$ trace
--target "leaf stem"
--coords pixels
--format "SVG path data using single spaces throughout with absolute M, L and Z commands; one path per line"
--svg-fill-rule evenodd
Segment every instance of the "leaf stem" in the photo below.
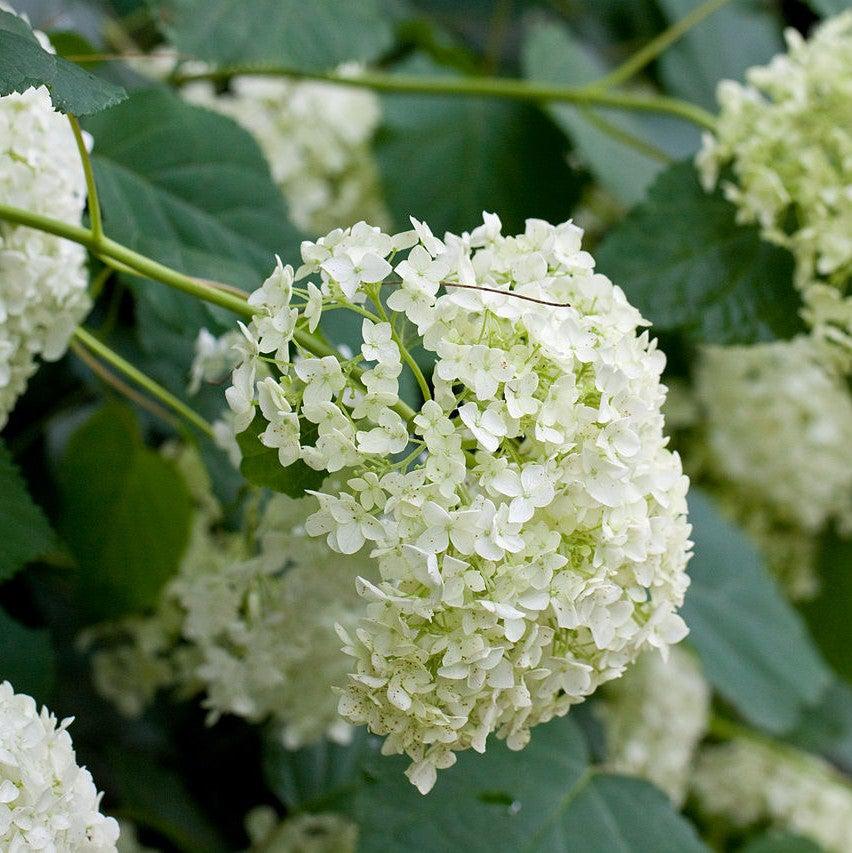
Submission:
M 87 200 L 90 219 L 92 236 L 95 246 L 99 246 L 104 236 L 103 231 L 101 211 L 91 160 L 79 122 L 76 116 L 69 112 L 68 117 L 76 142 L 82 165 L 87 191 Z
M 102 238 L 99 245 L 95 247 L 93 233 L 85 228 L 4 204 L 0 204 L 0 219 L 33 228 L 65 238 L 89 248 L 104 260 L 116 261 L 128 268 L 131 273 L 156 280 L 202 300 L 222 307 L 246 319 L 254 317 L 254 311 L 247 301 L 247 295 L 238 296 L 233 288 L 186 275 L 142 255 L 106 237 Z M 314 355 L 340 357 L 339 352 L 317 336 L 298 328 L 294 333 L 294 339 L 301 347 Z M 401 400 L 393 408 L 409 423 L 416 413 Z M 149 381 L 147 377 L 137 371 L 138 375 Z M 131 371 L 136 369 L 124 362 Z
M 658 35 L 611 72 L 588 86 L 594 89 L 603 89 L 624 83 L 655 59 L 696 25 L 731 1 L 732 0 L 707 0 Z
M 198 73 L 177 74 L 173 80 L 177 85 L 196 80 L 226 81 L 235 76 L 267 76 L 317 80 L 348 86 L 370 89 L 381 92 L 431 95 L 491 97 L 540 103 L 559 102 L 606 107 L 615 109 L 669 114 L 693 123 L 704 129 L 714 129 L 715 117 L 699 106 L 668 96 L 615 92 L 598 88 L 597 84 L 580 87 L 570 87 L 518 79 L 475 76 L 457 77 L 429 77 L 370 72 L 347 75 L 332 73 L 308 72 L 277 66 L 235 65 Z
M 140 370 L 126 360 L 85 329 L 79 326 L 74 333 L 74 338 L 87 349 L 141 387 L 152 396 L 210 437 L 214 435 L 210 424 L 200 415 Z

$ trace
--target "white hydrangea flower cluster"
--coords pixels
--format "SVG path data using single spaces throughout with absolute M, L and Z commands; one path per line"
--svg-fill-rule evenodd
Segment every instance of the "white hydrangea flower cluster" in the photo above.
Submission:
M 710 707 L 710 691 L 698 663 L 689 652 L 675 647 L 666 662 L 657 652 L 644 652 L 633 668 L 621 679 L 606 688 L 606 698 L 600 707 L 605 727 L 608 754 L 607 766 L 615 772 L 637 775 L 647 779 L 665 791 L 677 806 L 682 805 L 686 797 L 693 758 L 697 747 L 707 730 Z
M 744 347 L 709 347 L 703 351 L 696 376 L 696 393 L 704 409 L 711 466 L 720 478 L 731 482 L 748 505 L 768 506 L 779 520 L 811 533 L 820 531 L 830 519 L 845 524 L 852 518 L 852 465 L 848 456 L 852 441 L 852 400 L 843 378 L 827 366 L 823 346 L 813 338 L 801 336 L 790 340 Z
M 811 838 L 828 851 L 848 853 L 852 830 L 852 787 L 820 758 L 785 746 L 737 739 L 726 743 L 703 748 L 693 772 L 692 787 L 700 805 L 708 814 L 725 817 L 736 826 L 746 827 L 768 820 L 779 828 Z
M 67 731 L 72 719 L 60 722 L 43 707 L 40 714 L 32 697 L 15 692 L 7 681 L 0 685 L 0 848 L 9 853 L 22 853 L 33 850 L 60 853 L 77 853 L 84 850 L 93 853 L 114 853 L 119 835 L 118 822 L 99 812 L 101 798 L 96 789 L 89 771 L 78 766 L 71 739 Z
M 36 359 L 56 360 L 65 353 L 71 333 L 89 310 L 85 248 L 55 236 L 7 222 L 0 222 L 0 429 L 5 425 L 9 414 L 37 367 Z M 0 97 L 0 202 L 79 226 L 85 202 L 85 183 L 79 153 L 67 118 L 54 110 L 46 87 Z M 45 49 L 51 49 L 46 36 L 36 33 Z
M 291 220 L 306 234 L 322 234 L 335 227 L 352 223 L 362 218 L 383 222 L 388 220 L 381 194 L 378 169 L 369 146 L 381 119 L 380 102 L 373 92 L 322 82 L 298 82 L 277 78 L 244 76 L 233 79 L 230 92 L 218 95 L 208 82 L 194 82 L 184 87 L 183 94 L 190 101 L 230 116 L 255 137 L 269 162 L 273 177 L 287 200 Z M 354 75 L 359 69 L 343 67 L 339 72 Z
M 332 686 L 344 684 L 349 661 L 341 652 L 335 625 L 354 627 L 366 607 L 355 590 L 355 578 L 373 571 L 364 559 L 342 556 L 330 562 L 325 546 L 303 534 L 304 519 L 316 503 L 311 499 L 296 501 L 277 495 L 268 504 L 259 523 L 256 548 L 249 547 L 243 534 L 215 532 L 210 529 L 211 518 L 200 518 L 178 574 L 165 589 L 157 612 L 151 617 L 133 617 L 92 630 L 83 639 L 84 645 L 100 644 L 92 659 L 94 681 L 98 690 L 128 716 L 139 714 L 162 688 L 177 688 L 183 695 L 204 692 L 203 705 L 209 709 L 211 723 L 226 712 L 255 722 L 271 719 L 279 728 L 286 747 L 296 748 L 326 736 L 338 742 L 348 742 L 352 728 L 339 717 Z
M 280 821 L 273 809 L 267 806 L 254 808 L 246 817 L 246 829 L 254 848 L 271 853 L 355 853 L 357 846 L 358 826 L 343 815 L 332 813 L 303 813 Z
M 797 279 L 808 304 L 805 318 L 816 325 L 817 335 L 840 344 L 852 360 L 852 129 L 852 11 L 846 11 L 818 26 L 808 41 L 791 28 L 786 33 L 788 53 L 776 56 L 768 66 L 749 69 L 746 85 L 724 80 L 717 89 L 721 110 L 715 134 L 706 134 L 697 164 L 707 190 L 717 184 L 721 170 L 730 164 L 735 179 L 722 184 L 725 195 L 738 206 L 740 221 L 758 223 L 766 239 L 788 248 L 796 257 Z
M 226 394 L 241 430 L 249 428 L 259 408 L 266 426 L 259 438 L 287 465 L 299 460 L 312 468 L 340 473 L 346 488 L 317 494 L 321 510 L 309 518 L 305 529 L 340 554 L 358 553 L 368 542 L 382 581 L 358 580 L 370 610 L 356 631 L 340 630 L 354 669 L 339 702 L 342 715 L 385 736 L 384 752 L 410 755 L 409 779 L 424 793 L 433 786 L 437 769 L 453 765 L 457 749 L 483 750 L 492 731 L 517 750 L 526 744 L 531 726 L 565 713 L 604 682 L 617 677 L 649 645 L 664 649 L 687 634 L 678 610 L 688 583 L 685 567 L 690 547 L 685 498 L 688 483 L 677 455 L 667 449 L 660 409 L 666 393 L 659 380 L 665 360 L 621 290 L 595 271 L 576 225 L 529 220 L 524 234 L 504 238 L 498 217 L 489 214 L 471 234 L 437 236 L 415 219 L 414 231 L 391 236 L 362 223 L 302 246 L 300 277 L 319 276 L 299 292 L 305 302 L 292 306 L 294 271 L 280 265 L 250 300 L 257 313 L 244 332 L 243 359 Z M 350 359 L 311 356 L 298 342 L 316 325 L 324 306 L 344 303 L 365 314 L 361 353 Z M 398 400 L 401 365 L 415 362 L 402 342 L 412 325 L 436 359 L 433 395 L 416 414 Z M 258 366 L 272 362 L 278 374 L 258 379 Z M 379 288 L 400 281 L 383 304 Z

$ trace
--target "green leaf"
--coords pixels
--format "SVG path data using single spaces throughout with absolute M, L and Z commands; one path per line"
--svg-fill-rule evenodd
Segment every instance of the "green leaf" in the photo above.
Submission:
M 786 738 L 804 750 L 822 754 L 833 762 L 842 766 L 847 772 L 852 771 L 852 687 L 848 684 L 836 679 L 826 691 L 819 704 L 808 711 L 795 731 Z
M 95 138 L 93 159 L 107 234 L 131 248 L 183 272 L 254 290 L 274 267 L 276 251 L 286 259 L 298 259 L 298 236 L 287 219 L 283 198 L 271 178 L 269 168 L 254 138 L 230 119 L 186 102 L 164 89 L 137 91 L 124 103 L 88 121 L 85 125 Z M 161 313 L 184 314 L 186 297 L 161 284 L 146 283 L 137 289 L 143 298 L 155 301 Z
M 824 537 L 817 567 L 817 575 L 820 581 L 820 592 L 813 600 L 802 603 L 800 608 L 816 641 L 828 661 L 843 678 L 852 681 L 852 657 L 849 652 L 849 619 L 852 607 L 852 538 L 843 539 L 833 532 Z
M 180 775 L 168 768 L 160 766 L 144 754 L 125 749 L 116 751 L 111 757 L 112 785 L 111 791 L 120 799 L 120 813 L 138 824 L 155 830 L 170 840 L 182 853 L 223 853 L 232 848 L 227 846 L 214 826 L 193 798 Z
M 68 61 L 43 49 L 23 20 L 10 12 L 0 11 L 0 97 L 16 92 L 22 92 L 34 87 L 45 86 L 49 92 L 54 106 L 58 111 L 82 116 L 91 114 L 118 103 L 127 96 L 123 89 L 99 78 Z
M 525 218 L 533 216 L 560 222 L 569 217 L 577 199 L 583 182 L 566 164 L 567 142 L 551 121 L 536 107 L 491 99 L 396 94 L 383 97 L 384 123 L 376 151 L 382 175 L 384 195 L 398 227 L 410 228 L 409 215 L 427 221 L 435 233 L 469 231 L 481 221 L 483 210 L 499 213 L 508 234 L 523 230 Z M 397 67 L 400 74 L 445 77 L 451 73 L 420 56 Z
M 55 678 L 55 658 L 50 636 L 47 630 L 29 628 L 14 620 L 0 608 L 0 681 L 9 680 L 16 692 L 26 693 L 32 696 L 40 703 L 48 703 L 52 694 Z
M 307 809 L 361 782 L 361 765 L 367 757 L 378 750 L 378 739 L 369 735 L 364 727 L 354 730 L 352 742 L 346 745 L 339 745 L 326 740 L 294 751 L 284 747 L 278 733 L 268 732 L 264 742 L 263 757 L 264 776 L 268 786 L 290 810 Z
M 255 485 L 288 495 L 294 498 L 303 497 L 306 489 L 318 489 L 327 475 L 325 471 L 316 471 L 299 460 L 286 467 L 281 467 L 277 449 L 267 447 L 260 442 L 259 435 L 266 429 L 267 422 L 259 412 L 248 428 L 237 436 L 238 444 L 242 453 L 241 472 L 246 479 Z M 308 436 L 303 436 L 303 441 L 309 441 Z
M 535 728 L 529 746 L 514 753 L 502 742 L 490 742 L 484 756 L 470 751 L 460 754 L 456 766 L 440 772 L 436 786 L 428 796 L 422 796 L 401 776 L 407 760 L 377 756 L 365 765 L 368 778 L 346 805 L 359 823 L 359 852 L 365 853 L 415 853 L 419 851 L 544 851 L 551 853 L 607 853 L 617 850 L 626 853 L 689 853 L 706 850 L 691 825 L 675 812 L 663 793 L 641 780 L 607 774 L 590 767 L 585 742 L 577 726 L 566 717 Z
M 53 534 L 49 524 L 41 510 L 32 500 L 22 477 L 7 449 L 0 442 L 0 582 L 8 579 L 27 563 L 44 553 L 53 543 Z
M 681 330 L 694 341 L 731 344 L 790 337 L 802 328 L 798 315 L 800 300 L 792 282 L 793 260 L 789 252 L 762 241 L 755 226 L 744 227 L 735 222 L 736 209 L 717 192 L 704 193 L 691 162 L 681 162 L 664 171 L 650 189 L 647 200 L 632 210 L 609 234 L 597 252 L 598 269 L 623 288 L 629 300 L 661 331 Z
M 687 33 L 660 56 L 660 73 L 668 89 L 674 94 L 712 110 L 716 109 L 716 87 L 722 79 L 743 80 L 747 69 L 752 66 L 765 64 L 775 55 L 784 51 L 781 22 L 769 7 L 749 0 L 736 0 L 717 10 Z M 704 0 L 658 0 L 670 24 L 683 18 L 701 4 Z
M 83 607 L 92 615 L 114 617 L 122 612 L 150 607 L 156 602 L 162 586 L 176 571 L 188 541 L 193 510 L 188 489 L 173 463 L 143 444 L 133 413 L 124 406 L 109 403 L 89 418 L 70 438 L 58 472 L 61 502 L 60 531 L 80 566 L 79 583 Z
M 796 835 L 775 831 L 771 831 L 753 840 L 741 849 L 741 853 L 821 853 L 822 847 L 809 839 Z
M 360 0 L 342 3 L 337 0 L 256 0 L 248 4 L 241 0 L 158 0 L 154 5 L 162 30 L 180 54 L 220 64 L 270 64 L 301 70 L 330 70 L 344 62 L 357 61 L 366 63 L 376 59 L 393 45 L 393 30 L 379 0 Z
M 688 567 L 692 581 L 681 613 L 690 628 L 690 640 L 700 655 L 707 680 L 751 723 L 775 733 L 786 732 L 795 726 L 803 712 L 818 702 L 831 681 L 831 674 L 808 635 L 802 619 L 780 593 L 756 549 L 744 533 L 722 516 L 709 498 L 699 490 L 692 489 L 689 496 L 690 520 L 693 526 L 694 555 Z
M 647 188 L 664 166 L 662 162 L 624 144 L 592 123 L 582 109 L 568 104 L 553 104 L 547 110 L 574 141 L 579 154 L 602 185 L 624 204 L 631 205 L 642 198 Z M 607 70 L 599 60 L 565 28 L 552 23 L 541 23 L 530 27 L 523 49 L 523 62 L 526 76 L 529 80 L 576 86 L 591 82 L 604 74 Z M 645 135 L 641 124 L 632 116 L 612 110 L 599 110 L 598 114 L 617 129 L 642 139 Z

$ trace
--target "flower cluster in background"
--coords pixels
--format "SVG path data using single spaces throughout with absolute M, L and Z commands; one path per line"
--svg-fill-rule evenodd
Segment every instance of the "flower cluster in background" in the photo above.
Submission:
M 210 486 L 198 477 L 202 470 L 197 455 L 184 449 L 177 455 L 200 506 L 193 536 L 179 572 L 164 591 L 156 613 L 98 626 L 85 634 L 82 644 L 96 646 L 92 661 L 94 679 L 99 691 L 128 716 L 140 714 L 160 689 L 170 688 L 185 696 L 201 692 L 211 722 L 226 712 L 256 722 L 272 720 L 288 748 L 296 748 L 326 736 L 343 743 L 349 739 L 350 726 L 337 715 L 337 698 L 332 688 L 343 685 L 348 667 L 335 626 L 354 627 L 365 608 L 355 589 L 356 576 L 374 576 L 367 558 L 339 557 L 329 562 L 324 546 L 304 534 L 304 519 L 316 503 L 310 498 L 297 501 L 278 495 L 268 502 L 252 536 L 216 530 L 219 508 L 211 504 Z
M 600 709 L 606 733 L 608 767 L 617 772 L 640 776 L 649 780 L 665 791 L 676 805 L 681 806 L 687 794 L 695 751 L 706 733 L 709 719 L 711 693 L 698 663 L 690 652 L 675 647 L 666 661 L 656 652 L 645 652 L 626 675 L 606 688 Z
M 831 853 L 846 853 L 852 835 L 852 788 L 822 759 L 788 747 L 753 740 L 736 739 L 726 743 L 705 747 L 699 755 L 692 777 L 692 788 L 701 808 L 710 815 L 725 818 L 737 827 L 748 827 L 767 821 L 780 828 L 811 838 Z
M 363 219 L 382 223 L 389 219 L 382 200 L 378 170 L 371 151 L 371 143 L 381 117 L 379 100 L 372 92 L 321 82 L 298 82 L 262 77 L 239 77 L 233 81 L 230 91 L 219 95 L 209 83 L 195 82 L 184 87 L 184 96 L 192 102 L 228 115 L 254 135 L 269 162 L 273 177 L 287 199 L 290 218 L 297 227 L 307 234 L 320 234 L 340 225 Z M 357 73 L 357 68 L 343 68 L 340 73 Z
M 786 31 L 788 53 L 776 56 L 768 66 L 749 69 L 746 86 L 727 80 L 719 85 L 718 95 L 721 111 L 714 134 L 707 134 L 697 161 L 704 185 L 710 190 L 721 178 L 725 195 L 737 205 L 741 221 L 758 223 L 765 238 L 789 249 L 796 258 L 797 281 L 806 302 L 805 316 L 820 337 L 840 345 L 845 361 L 852 364 L 852 295 L 849 291 L 852 278 L 852 11 L 847 11 L 821 24 L 807 41 L 793 29 Z M 732 180 L 720 171 L 730 164 Z
M 677 611 L 686 589 L 690 530 L 685 518 L 686 480 L 662 433 L 663 358 L 619 288 L 594 271 L 593 258 L 581 249 L 581 229 L 529 220 L 524 234 L 504 238 L 498 217 L 488 215 L 472 234 L 437 236 L 415 219 L 413 232 L 391 236 L 363 223 L 303 245 L 300 278 L 319 276 L 298 291 L 304 302 L 293 303 L 294 271 L 280 265 L 249 301 L 257 311 L 241 345 L 242 357 L 226 395 L 241 432 L 262 416 L 261 442 L 277 449 L 282 466 L 300 462 L 328 472 L 350 469 L 344 489 L 317 493 L 320 509 L 307 519 L 306 530 L 340 554 L 353 554 L 368 545 L 382 582 L 359 578 L 357 587 L 370 606 L 357 631 L 340 630 L 354 669 L 339 702 L 341 715 L 385 736 L 385 753 L 406 752 L 412 759 L 408 777 L 425 793 L 461 748 L 483 750 L 492 731 L 517 750 L 526 744 L 531 726 L 561 714 L 622 672 L 647 644 L 665 648 L 687 633 Z M 312 356 L 298 345 L 300 330 L 312 330 L 324 307 L 344 304 L 365 315 L 361 353 L 350 359 Z M 412 338 L 435 355 L 434 393 L 415 414 L 398 397 L 402 366 L 419 371 L 407 345 Z M 316 443 L 302 441 L 313 424 Z
M 797 599 L 816 593 L 818 582 L 813 566 L 816 538 L 831 522 L 846 531 L 852 521 L 852 470 L 848 455 L 852 440 L 852 402 L 844 379 L 833 367 L 824 344 L 812 337 L 800 336 L 791 340 L 739 347 L 708 347 L 701 351 L 698 363 L 691 420 L 701 431 L 684 452 L 689 473 L 710 488 L 727 511 L 752 535 L 790 595 Z
M 72 331 L 88 311 L 86 255 L 84 247 L 44 232 L 0 221 L 0 429 L 4 425 L 13 406 L 37 368 L 37 357 L 53 361 L 64 355 Z M 85 184 L 79 153 L 67 118 L 54 110 L 47 89 L 42 87 L 0 97 L 0 202 L 79 226 L 85 202 Z M 47 37 L 38 32 L 43 48 L 51 49 Z
M 78 766 L 68 728 L 72 720 L 67 718 L 60 723 L 44 707 L 39 714 L 34 700 L 29 695 L 16 693 L 7 681 L 0 684 L 0 847 L 10 853 L 29 850 L 84 851 L 91 853 L 114 853 L 120 830 L 116 821 L 99 813 L 100 798 L 89 771 Z

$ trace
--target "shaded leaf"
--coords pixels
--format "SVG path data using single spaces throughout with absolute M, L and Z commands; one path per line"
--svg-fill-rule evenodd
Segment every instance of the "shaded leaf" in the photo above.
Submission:
M 753 840 L 741 849 L 741 853 L 821 853 L 822 847 L 809 839 L 796 835 L 775 831 L 771 831 Z
M 361 765 L 368 756 L 378 750 L 379 742 L 377 738 L 370 736 L 364 728 L 356 728 L 351 743 L 342 745 L 325 740 L 298 750 L 291 750 L 284 747 L 278 733 L 269 733 L 264 744 L 264 776 L 269 787 L 290 810 L 310 808 L 335 798 L 362 781 Z
M 803 328 L 798 315 L 800 299 L 792 281 L 793 261 L 791 253 L 762 241 L 756 227 L 736 224 L 736 209 L 717 192 L 710 194 L 703 192 L 691 162 L 681 162 L 667 169 L 655 182 L 644 201 L 610 232 L 597 253 L 598 269 L 623 288 L 629 300 L 661 331 L 680 330 L 696 341 L 731 344 L 790 337 Z
M 186 273 L 254 290 L 274 267 L 276 251 L 286 258 L 298 257 L 298 236 L 288 221 L 283 198 L 271 178 L 269 167 L 252 136 L 228 118 L 186 103 L 167 90 L 137 91 L 123 104 L 89 120 L 85 125 L 95 138 L 93 159 L 107 234 L 135 250 Z M 188 297 L 156 282 L 137 286 L 137 295 L 155 303 L 161 316 L 183 316 Z M 213 309 L 207 309 L 213 318 L 222 316 Z
M 16 92 L 22 92 L 34 87 L 45 86 L 49 91 L 54 107 L 59 111 L 84 116 L 97 112 L 120 102 L 127 96 L 123 89 L 97 77 L 73 63 L 43 49 L 25 22 L 17 16 L 9 12 L 0 10 L 0 97 Z
M 820 584 L 819 594 L 813 599 L 802 603 L 800 608 L 817 643 L 830 664 L 845 679 L 852 682 L 852 657 L 849 651 L 849 618 L 852 611 L 852 544 L 852 538 L 843 539 L 834 532 L 824 536 L 816 571 Z
M 25 483 L 8 450 L 0 442 L 0 582 L 9 578 L 26 564 L 45 552 L 53 543 L 53 534 L 49 524 L 41 510 L 31 499 Z
M 822 754 L 834 763 L 841 765 L 848 775 L 852 775 L 852 687 L 844 681 L 835 680 L 826 691 L 818 705 L 809 709 L 797 728 L 786 738 L 805 750 Z
M 361 0 L 344 4 L 336 0 L 254 0 L 250 4 L 239 0 L 159 0 L 154 5 L 161 28 L 180 54 L 210 61 L 221 65 L 266 63 L 301 70 L 329 70 L 349 61 L 369 62 L 376 59 L 393 45 L 393 29 L 379 0 Z
M 33 696 L 40 705 L 49 702 L 53 689 L 55 677 L 55 658 L 50 636 L 47 630 L 29 628 L 12 619 L 0 608 L 0 682 L 8 680 L 16 691 Z
M 804 622 L 778 590 L 756 548 L 742 531 L 723 517 L 709 498 L 699 490 L 692 489 L 689 496 L 690 520 L 693 526 L 694 555 L 688 567 L 692 581 L 681 613 L 690 628 L 690 640 L 700 655 L 707 680 L 751 723 L 776 733 L 792 730 L 804 711 L 817 703 L 831 681 L 831 674 L 808 635 Z
M 133 413 L 124 406 L 109 403 L 88 419 L 70 438 L 58 472 L 61 498 L 60 530 L 80 567 L 79 583 L 83 607 L 93 615 L 113 617 L 124 611 L 142 609 L 154 604 L 164 583 L 175 573 L 188 541 L 193 510 L 188 489 L 173 463 L 143 444 Z
M 247 480 L 257 486 L 274 490 L 295 498 L 302 497 L 306 489 L 318 489 L 327 475 L 325 471 L 316 471 L 299 460 L 286 467 L 281 467 L 277 449 L 267 447 L 260 442 L 259 436 L 266 428 L 267 422 L 259 412 L 250 426 L 236 437 L 242 454 L 241 472 Z
M 548 111 L 573 140 L 579 153 L 601 184 L 623 203 L 630 205 L 640 200 L 655 177 L 664 167 L 664 163 L 618 141 L 593 123 L 594 117 L 577 107 L 567 104 L 551 104 Z M 523 55 L 525 75 L 530 80 L 576 86 L 591 82 L 606 73 L 606 67 L 565 28 L 552 23 L 533 25 L 528 32 Z M 598 114 L 617 129 L 640 138 L 646 138 L 642 126 L 634 116 L 613 110 L 599 110 Z
M 673 93 L 709 109 L 716 109 L 716 87 L 722 79 L 743 80 L 747 69 L 753 66 L 766 64 L 773 56 L 784 51 L 781 22 L 769 6 L 748 0 L 734 0 L 698 24 L 662 54 L 659 60 L 661 75 L 668 89 Z M 670 24 L 683 18 L 701 4 L 704 0 L 658 0 Z
M 435 233 L 469 231 L 481 222 L 483 209 L 501 215 L 505 234 L 522 232 L 525 219 L 532 216 L 560 222 L 569 217 L 582 187 L 582 179 L 568 167 L 566 157 L 567 144 L 561 133 L 541 111 L 532 106 L 491 99 L 485 99 L 397 94 L 383 97 L 384 125 L 376 150 L 382 175 L 384 195 L 398 227 L 410 228 L 409 215 L 427 221 Z M 451 73 L 420 56 L 395 69 L 406 75 L 445 76 Z
M 688 853 L 706 850 L 689 824 L 673 810 L 666 796 L 645 781 L 606 774 L 590 767 L 585 742 L 577 726 L 566 717 L 535 728 L 529 746 L 514 753 L 502 742 L 491 741 L 484 756 L 470 751 L 460 754 L 456 766 L 440 772 L 437 784 L 428 796 L 422 796 L 402 777 L 406 759 L 375 757 L 364 765 L 368 777 L 348 806 L 359 825 L 359 850 L 363 853 L 414 853 L 418 851 L 464 850 L 497 853 L 522 850 L 555 853 L 609 853 L 613 850 L 664 853 Z

